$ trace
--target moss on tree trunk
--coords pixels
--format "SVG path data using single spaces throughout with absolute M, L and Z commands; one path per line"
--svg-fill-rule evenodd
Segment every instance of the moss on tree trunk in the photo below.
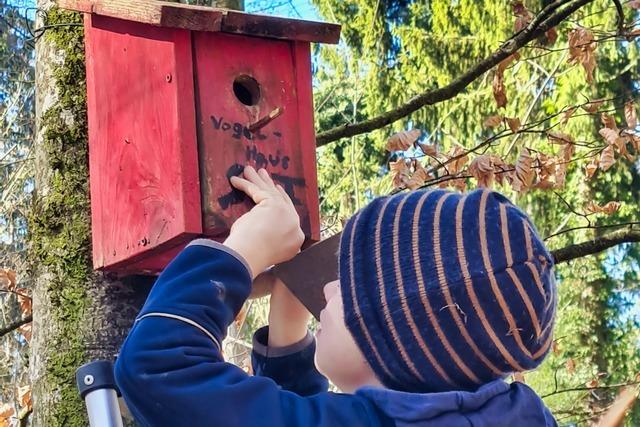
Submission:
M 49 4 L 39 4 L 47 13 L 41 24 L 49 27 L 37 44 L 37 126 L 35 146 L 36 168 L 36 193 L 29 226 L 31 246 L 30 255 L 35 275 L 34 306 L 34 336 L 32 342 L 31 373 L 33 385 L 34 408 L 33 421 L 35 426 L 87 426 L 84 404 L 78 396 L 74 381 L 75 370 L 82 364 L 95 359 L 113 359 L 144 299 L 148 286 L 136 286 L 109 278 L 93 271 L 91 261 L 90 209 L 89 205 L 86 97 L 82 15 L 54 8 Z

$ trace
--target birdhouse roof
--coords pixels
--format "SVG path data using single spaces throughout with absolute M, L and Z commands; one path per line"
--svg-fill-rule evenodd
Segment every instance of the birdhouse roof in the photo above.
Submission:
M 61 8 L 164 27 L 181 28 L 196 31 L 222 32 L 236 34 L 259 37 L 334 44 L 338 42 L 341 28 L 338 24 L 309 21 L 240 12 L 233 10 L 149 0 L 58 0 L 58 4 Z

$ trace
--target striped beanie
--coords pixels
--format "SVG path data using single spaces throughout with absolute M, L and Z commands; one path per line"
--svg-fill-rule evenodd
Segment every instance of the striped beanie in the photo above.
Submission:
M 432 392 L 454 390 L 473 390 L 483 384 L 514 372 L 530 370 L 540 364 L 551 346 L 557 296 L 553 273 L 553 259 L 526 215 L 501 194 L 486 190 L 478 190 L 465 194 L 437 190 L 410 192 L 376 199 L 349 220 L 341 238 L 340 261 L 340 279 L 346 325 L 380 381 L 388 388 L 412 392 Z

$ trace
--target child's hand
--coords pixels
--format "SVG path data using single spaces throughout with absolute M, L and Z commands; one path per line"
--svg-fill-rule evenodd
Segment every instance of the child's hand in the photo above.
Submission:
M 239 253 L 248 262 L 253 278 L 269 266 L 289 260 L 298 253 L 304 240 L 304 235 L 300 227 L 300 219 L 291 200 L 283 188 L 275 184 L 264 168 L 257 171 L 248 165 L 244 170 L 244 178 L 236 177 L 231 177 L 231 184 L 237 189 L 245 192 L 257 204 L 250 211 L 238 218 L 231 228 L 230 234 L 224 244 Z

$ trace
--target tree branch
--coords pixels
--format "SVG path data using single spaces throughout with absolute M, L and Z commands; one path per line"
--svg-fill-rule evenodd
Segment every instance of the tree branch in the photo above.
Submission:
M 477 64 L 447 86 L 427 91 L 414 97 L 404 104 L 394 109 L 373 118 L 352 124 L 345 124 L 318 134 L 316 140 L 316 145 L 319 147 L 339 139 L 369 132 L 383 127 L 409 115 L 427 105 L 431 105 L 451 99 L 462 91 L 471 83 L 529 42 L 533 40 L 561 22 L 581 7 L 594 0 L 569 1 L 556 1 L 548 6 L 524 29 L 513 36 L 499 47 L 494 53 Z M 567 6 L 554 13 L 550 12 L 563 6 Z
M 637 381 L 630 381 L 630 382 L 615 384 L 596 386 L 588 387 L 590 386 L 582 386 L 571 388 L 559 390 L 541 396 L 542 400 L 543 399 L 553 395 L 569 392 L 580 391 L 589 391 L 606 389 L 619 388 L 628 386 L 633 385 L 637 385 L 640 383 Z
M 2 328 L 0 328 L 0 337 L 2 337 L 7 334 L 10 333 L 24 325 L 30 323 L 33 319 L 32 315 L 31 315 L 24 318 L 6 326 Z
M 601 236 L 593 240 L 568 246 L 551 252 L 557 264 L 569 261 L 586 256 L 595 254 L 622 243 L 636 242 L 640 242 L 640 231 L 634 230 L 622 230 Z
M 616 8 L 617 14 L 617 18 L 618 34 L 619 36 L 623 36 L 625 32 L 624 21 L 624 12 L 621 4 L 619 0 L 612 0 Z

